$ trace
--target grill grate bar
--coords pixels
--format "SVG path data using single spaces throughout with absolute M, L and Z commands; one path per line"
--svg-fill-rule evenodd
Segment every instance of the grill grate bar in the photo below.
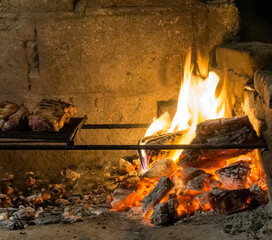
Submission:
M 166 150 L 189 149 L 200 149 L 198 150 L 205 149 L 268 149 L 268 146 L 265 142 L 261 144 L 190 144 L 168 145 L 73 145 L 69 146 L 69 145 L 28 145 L 0 145 L 0 150 Z

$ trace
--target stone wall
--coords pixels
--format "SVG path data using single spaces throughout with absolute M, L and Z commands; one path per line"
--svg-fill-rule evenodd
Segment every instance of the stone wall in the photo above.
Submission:
M 32 110 L 37 102 L 42 98 L 62 99 L 74 103 L 78 108 L 78 116 L 88 115 L 88 123 L 149 123 L 156 114 L 157 101 L 177 98 L 185 56 L 189 48 L 193 46 L 193 54 L 197 48 L 204 52 L 209 52 L 217 45 L 231 41 L 238 30 L 238 11 L 231 1 L 176 0 L 171 2 L 164 0 L 94 0 L 36 0 L 28 1 L 16 0 L 12 1 L 2 0 L 0 4 L 0 101 L 8 100 L 24 103 Z M 27 170 L 40 171 L 48 177 L 55 177 L 61 169 L 72 164 L 94 171 L 95 167 L 105 166 L 116 161 L 118 157 L 129 152 L 29 152 L 1 151 L 0 172 L 11 171 L 22 173 Z M 144 128 L 138 130 L 82 131 L 78 139 L 78 143 L 95 144 L 135 144 L 144 133 Z
M 232 99 L 232 103 L 234 104 L 234 110 L 237 115 L 246 114 L 258 133 L 264 136 L 268 144 L 270 149 L 272 149 L 272 66 L 272 44 L 266 44 L 258 42 L 238 42 L 219 47 L 216 50 L 216 57 L 217 69 L 225 74 L 228 84 L 229 95 Z M 263 152 L 262 157 L 263 168 L 264 168 L 267 178 L 270 194 L 270 201 L 272 198 L 272 150 Z

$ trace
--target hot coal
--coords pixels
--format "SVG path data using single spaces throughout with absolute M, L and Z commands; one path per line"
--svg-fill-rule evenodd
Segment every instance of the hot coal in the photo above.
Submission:
M 164 225 L 169 223 L 172 222 L 178 218 L 178 215 L 175 208 L 175 201 L 172 199 L 171 199 L 167 202 L 155 205 L 152 215 L 150 217 L 150 222 L 156 225 Z
M 172 181 L 167 177 L 163 176 L 165 177 L 161 177 L 156 185 L 152 191 L 142 200 L 141 204 L 142 212 L 143 216 L 147 215 L 156 204 L 160 202 L 173 187 L 174 185 Z
M 245 188 L 246 182 L 251 170 L 251 164 L 249 161 L 245 161 L 241 160 L 242 161 L 235 162 L 227 166 L 220 169 L 216 170 L 216 174 L 221 182 L 225 185 L 226 188 L 231 189 L 236 189 Z
M 212 192 L 208 195 L 208 200 L 211 207 L 211 208 L 217 212 L 224 214 L 230 214 L 243 210 L 247 209 L 249 207 L 251 199 L 251 193 L 249 189 L 239 189 L 235 190 L 228 190 L 220 193 L 216 193 Z

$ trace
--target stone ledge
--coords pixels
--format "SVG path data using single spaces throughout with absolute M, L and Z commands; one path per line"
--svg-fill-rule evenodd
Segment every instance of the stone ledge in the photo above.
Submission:
M 272 44 L 266 44 L 258 42 L 236 42 L 238 43 L 233 43 L 223 46 L 216 48 L 216 62 L 219 67 L 223 69 L 225 68 L 229 70 L 230 69 L 237 73 L 253 76 L 254 72 L 258 69 L 267 65 L 271 63 L 272 59 Z
M 267 107 L 270 107 L 268 108 L 272 109 L 272 66 L 270 67 L 258 70 L 256 72 L 254 76 L 254 86 L 259 95 L 262 97 Z

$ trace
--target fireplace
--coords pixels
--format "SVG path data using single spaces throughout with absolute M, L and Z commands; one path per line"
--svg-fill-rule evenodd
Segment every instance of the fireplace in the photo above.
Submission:
M 245 120 L 253 126 L 256 136 L 246 147 L 260 149 L 260 155 L 254 150 L 264 181 L 268 188 L 268 197 L 272 198 L 270 188 L 272 180 L 269 148 L 271 144 L 270 114 L 271 104 L 270 88 L 272 49 L 271 44 L 258 42 L 253 36 L 247 39 L 244 14 L 246 3 L 229 1 L 174 1 L 170 3 L 162 0 L 146 1 L 129 0 L 125 1 L 82 1 L 62 0 L 25 3 L 18 1 L 0 3 L 1 25 L 1 47 L 3 54 L 0 58 L 1 85 L 0 94 L 0 102 L 9 101 L 23 103 L 32 111 L 41 99 L 61 99 L 76 106 L 78 110 L 76 117 L 88 116 L 86 122 L 81 124 L 72 144 L 65 146 L 51 144 L 42 149 L 44 144 L 26 146 L 21 143 L 15 147 L 8 143 L 1 145 L 0 174 L 2 194 L 0 203 L 5 207 L 21 206 L 19 219 L 27 217 L 27 221 L 34 221 L 42 211 L 55 212 L 58 217 L 52 221 L 74 222 L 83 220 L 83 213 L 78 215 L 74 214 L 76 210 L 69 208 L 62 212 L 69 203 L 82 202 L 98 206 L 102 209 L 114 200 L 112 193 L 127 196 L 136 189 L 130 187 L 123 192 L 118 190 L 118 185 L 134 185 L 144 173 L 133 175 L 133 171 L 147 170 L 144 165 L 141 146 L 151 146 L 147 144 L 138 145 L 138 141 L 144 137 L 148 125 L 167 110 L 171 118 L 175 115 L 181 80 L 184 74 L 186 56 L 191 50 L 191 62 L 196 66 L 199 54 L 210 60 L 208 67 L 226 85 L 224 90 L 231 108 L 231 117 L 248 116 Z M 199 68 L 195 67 L 193 74 L 204 79 L 208 76 Z M 2 218 L 10 218 L 17 210 L 5 211 Z M 57 202 L 48 208 L 43 204 L 51 199 Z M 18 222 L 11 227 L 24 228 L 25 222 Z M 12 193 L 16 195 L 16 206 L 11 200 Z M 91 210 L 85 206 L 80 211 L 85 213 Z M 158 179 L 150 185 L 150 190 L 158 183 Z M 160 206 L 156 211 L 164 211 L 166 206 Z M 200 142 L 199 149 L 209 148 Z M 246 162 L 241 162 L 243 169 L 247 170 Z M 191 141 L 178 144 L 190 145 Z M 266 35 L 265 41 L 269 42 L 269 36 Z M 178 142 L 173 142 L 166 145 L 174 145 Z M 239 36 L 244 42 L 238 42 Z M 222 115 L 213 118 L 228 117 Z M 249 192 L 240 192 L 243 196 Z M 141 203 L 134 203 L 133 208 Z M 135 155 L 137 149 L 140 156 Z M 246 189 L 251 186 L 244 184 Z M 25 198 L 28 203 L 24 206 Z M 148 219 L 151 213 L 146 214 Z

